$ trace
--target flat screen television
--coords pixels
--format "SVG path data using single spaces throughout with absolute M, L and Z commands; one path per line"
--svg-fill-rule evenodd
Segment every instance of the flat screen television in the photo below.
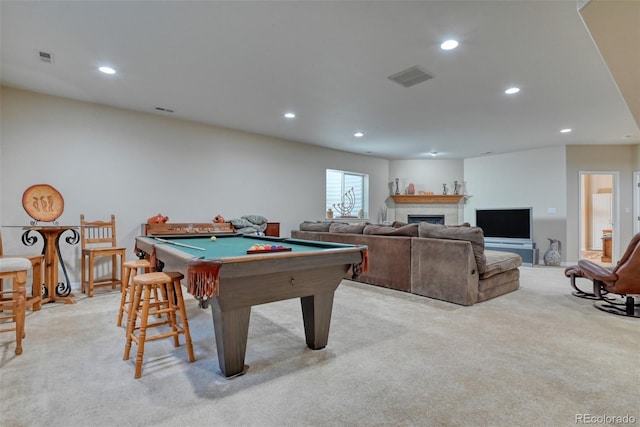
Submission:
M 482 228 L 486 242 L 523 243 L 529 243 L 533 241 L 532 224 L 532 207 L 523 207 L 521 208 L 498 208 L 476 209 L 476 226 Z

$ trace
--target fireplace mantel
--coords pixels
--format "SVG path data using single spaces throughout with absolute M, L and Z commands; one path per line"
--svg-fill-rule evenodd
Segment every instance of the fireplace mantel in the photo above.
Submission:
M 394 202 L 398 204 L 455 204 L 459 203 L 466 196 L 462 195 L 417 195 L 401 194 L 399 195 L 392 195 Z

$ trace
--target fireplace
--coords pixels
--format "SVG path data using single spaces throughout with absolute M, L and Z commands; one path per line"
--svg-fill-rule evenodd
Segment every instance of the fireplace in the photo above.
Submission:
M 420 217 L 412 221 L 432 221 L 428 217 L 436 216 L 440 217 L 444 216 L 444 225 L 455 225 L 464 223 L 464 214 L 465 196 L 459 195 L 393 195 L 393 209 L 392 218 L 396 221 L 410 223 L 409 216 Z
M 423 215 L 409 214 L 407 223 L 414 223 L 425 222 L 433 224 L 438 224 L 445 225 L 445 215 Z

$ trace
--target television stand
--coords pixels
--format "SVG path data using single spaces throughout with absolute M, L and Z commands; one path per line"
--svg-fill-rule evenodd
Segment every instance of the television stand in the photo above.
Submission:
M 535 266 L 539 261 L 539 250 L 534 242 L 512 242 L 504 240 L 506 241 L 485 241 L 485 250 L 491 250 L 515 253 L 521 256 L 523 265 L 528 266 Z

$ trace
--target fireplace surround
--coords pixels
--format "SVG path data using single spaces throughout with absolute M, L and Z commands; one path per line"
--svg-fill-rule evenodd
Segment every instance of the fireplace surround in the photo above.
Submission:
M 445 225 L 445 215 L 437 215 L 415 214 L 408 214 L 408 218 L 407 223 L 414 223 L 425 222 L 433 224 L 438 224 Z
M 444 225 L 458 225 L 464 223 L 464 205 L 467 197 L 460 195 L 435 195 L 431 196 L 423 195 L 392 195 L 390 200 L 393 200 L 391 206 L 393 210 L 393 217 L 396 221 L 409 223 L 409 216 L 444 216 Z

